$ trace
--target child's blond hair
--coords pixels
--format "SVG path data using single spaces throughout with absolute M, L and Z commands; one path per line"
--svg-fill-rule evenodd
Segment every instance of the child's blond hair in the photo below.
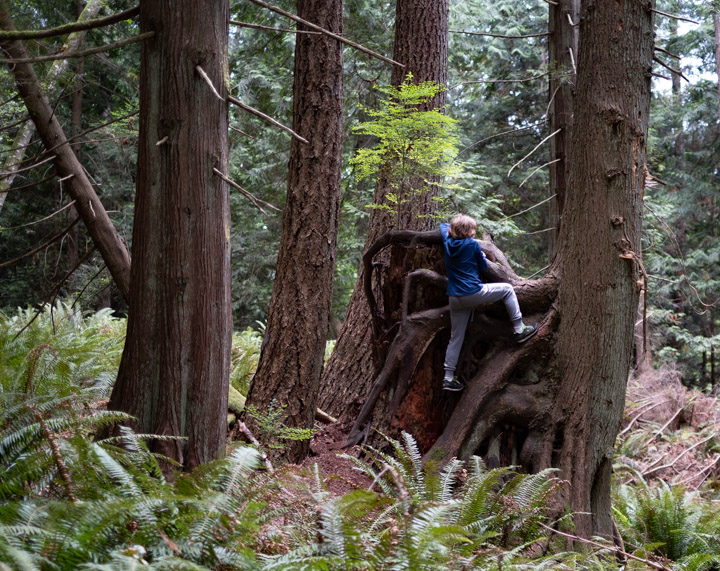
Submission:
M 464 214 L 458 214 L 451 219 L 450 226 L 448 233 L 450 237 L 457 239 L 461 239 L 473 237 L 475 235 L 477 228 L 477 222 L 471 217 Z

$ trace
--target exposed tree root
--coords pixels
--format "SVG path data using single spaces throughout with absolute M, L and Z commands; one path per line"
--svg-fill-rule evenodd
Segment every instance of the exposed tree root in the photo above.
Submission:
M 558 319 L 557 310 L 551 306 L 557 290 L 557 281 L 552 272 L 540 280 L 523 280 L 512 269 L 502 251 L 489 240 L 481 241 L 490 265 L 486 281 L 503 281 L 513 284 L 527 321 L 540 319 L 540 330 L 534 338 L 519 347 L 511 339 L 511 329 L 504 306 L 497 304 L 478 309 L 468 330 L 457 373 L 468 381 L 463 394 L 441 394 L 438 371 L 428 370 L 428 363 L 440 363 L 447 343 L 447 330 L 450 324 L 448 307 L 424 307 L 425 296 L 418 293 L 429 288 L 444 292 L 448 280 L 436 270 L 410 268 L 400 284 L 393 282 L 395 288 L 402 287 L 400 307 L 387 296 L 389 278 L 373 280 L 377 274 L 387 275 L 389 267 L 374 263 L 374 257 L 388 247 L 433 247 L 441 244 L 440 232 L 393 231 L 383 235 L 371 246 L 363 259 L 365 267 L 365 291 L 371 311 L 376 345 L 388 344 L 375 382 L 344 444 L 350 446 L 367 441 L 371 424 L 391 433 L 406 427 L 408 419 L 423 422 L 423 411 L 428 411 L 427 422 L 432 423 L 431 417 L 443 416 L 437 438 L 431 439 L 428 455 L 440 459 L 481 453 L 486 456 L 503 455 L 498 461 L 520 463 L 534 470 L 550 466 L 555 435 L 548 412 L 554 395 L 553 383 L 542 378 L 542 369 L 552 351 L 552 342 Z M 442 270 L 439 248 L 431 260 L 434 269 Z M 383 293 L 380 302 L 375 298 L 378 291 Z

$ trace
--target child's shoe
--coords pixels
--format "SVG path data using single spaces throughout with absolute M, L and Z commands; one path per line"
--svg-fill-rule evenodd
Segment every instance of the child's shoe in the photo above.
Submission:
M 522 331 L 517 333 L 513 333 L 513 337 L 518 344 L 523 343 L 533 336 L 538 330 L 538 325 L 539 324 L 535 323 L 531 325 L 525 325 Z

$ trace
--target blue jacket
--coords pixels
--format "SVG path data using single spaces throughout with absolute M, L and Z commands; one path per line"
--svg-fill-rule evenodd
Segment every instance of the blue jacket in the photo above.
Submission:
M 476 293 L 482 289 L 483 282 L 480 276 L 480 272 L 487 270 L 488 266 L 480 244 L 473 238 L 456 239 L 448 236 L 449 224 L 444 223 L 439 226 L 442 237 L 444 258 L 448 280 L 447 296 L 464 296 Z

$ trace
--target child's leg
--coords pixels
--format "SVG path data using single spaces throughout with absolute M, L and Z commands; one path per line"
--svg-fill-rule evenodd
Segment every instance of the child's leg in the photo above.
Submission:
M 451 338 L 447 348 L 444 367 L 446 379 L 451 379 L 454 375 L 462 346 L 468 321 L 473 309 L 472 307 L 462 307 L 457 297 L 450 297 L 449 303 L 451 323 Z
M 516 332 L 522 330 L 523 325 L 522 316 L 514 289 L 509 283 L 485 283 L 479 293 L 467 296 L 469 301 L 471 297 L 473 302 L 477 305 L 493 303 L 497 301 L 503 301 L 511 321 Z

